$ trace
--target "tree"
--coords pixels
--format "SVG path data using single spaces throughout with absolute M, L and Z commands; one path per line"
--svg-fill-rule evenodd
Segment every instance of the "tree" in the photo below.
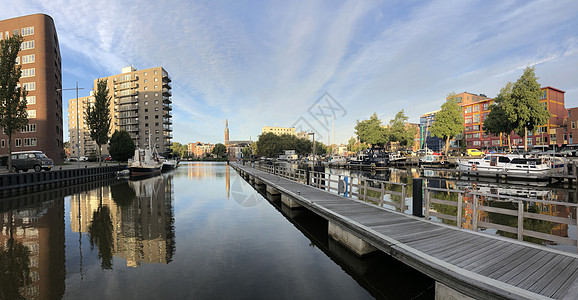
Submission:
M 527 152 L 527 131 L 533 132 L 539 127 L 547 123 L 550 115 L 546 108 L 541 105 L 539 99 L 542 92 L 534 72 L 534 67 L 527 67 L 524 71 L 524 73 L 513 85 L 510 99 L 512 104 L 504 107 L 509 119 L 514 125 L 514 131 L 520 136 L 524 136 L 524 148 Z
M 417 128 L 408 125 L 408 118 L 405 114 L 403 109 L 396 114 L 395 118 L 390 121 L 389 134 L 391 141 L 395 142 L 399 142 L 400 146 L 405 147 L 413 144 L 415 136 L 417 133 Z
M 170 147 L 172 155 L 175 156 L 177 156 L 182 159 L 184 157 L 187 155 L 188 155 L 188 147 L 187 145 L 183 145 L 177 142 L 173 142 Z
M 387 130 L 381 126 L 381 121 L 378 117 L 376 112 L 367 120 L 359 121 L 358 119 L 355 128 L 356 134 L 359 138 L 361 142 L 367 143 L 372 145 L 372 147 L 379 146 L 384 146 L 388 141 L 387 134 Z
M 444 153 L 447 155 L 449 147 L 449 140 L 461 133 L 463 133 L 463 129 L 464 125 L 461 113 L 461 108 L 457 103 L 454 91 L 447 95 L 447 101 L 442 106 L 440 111 L 435 116 L 435 120 L 430 129 L 432 135 L 446 140 Z
M 219 159 L 220 158 L 224 157 L 227 151 L 227 149 L 225 145 L 221 143 L 217 143 L 212 150 L 212 153 L 216 155 Z
M 268 133 L 260 134 L 256 143 L 257 145 L 257 155 L 260 156 L 273 157 L 281 154 L 283 149 L 281 143 L 281 137 L 273 133 Z
M 20 46 L 24 39 L 19 35 L 14 35 L 10 37 L 0 41 L 0 126 L 8 137 L 8 158 L 7 163 L 9 171 L 12 171 L 12 163 L 11 159 L 12 147 L 12 135 L 28 124 L 28 118 L 26 107 L 27 103 L 26 98 L 27 93 L 24 87 L 17 86 L 21 76 L 21 67 L 15 63 L 20 49 Z
M 111 120 L 110 113 L 110 98 L 109 91 L 107 87 L 107 81 L 98 79 L 96 89 L 94 92 L 94 102 L 88 105 L 86 113 L 86 117 L 91 139 L 98 145 L 98 159 L 99 165 L 101 165 L 102 155 L 101 156 L 102 149 L 102 145 L 107 144 L 109 139 L 109 133 Z
M 494 100 L 494 104 L 490 108 L 490 112 L 483 123 L 483 127 L 486 134 L 491 134 L 498 135 L 502 133 L 506 135 L 508 140 L 509 152 L 511 152 L 511 138 L 510 140 L 511 133 L 515 128 L 515 124 L 511 123 L 506 111 L 507 110 L 511 110 L 508 106 L 512 105 L 511 99 L 512 83 L 508 82 L 505 87 L 501 89 L 499 93 Z
M 135 144 L 130 135 L 127 131 L 121 130 L 120 131 L 116 130 L 113 134 L 110 139 L 109 148 L 109 152 L 111 156 L 114 160 L 121 161 L 126 161 L 134 155 Z

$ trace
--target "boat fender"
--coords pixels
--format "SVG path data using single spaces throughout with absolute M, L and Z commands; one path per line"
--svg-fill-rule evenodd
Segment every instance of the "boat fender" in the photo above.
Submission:
M 443 165 L 444 163 L 445 165 L 445 161 L 443 160 L 439 163 Z
M 475 164 L 472 165 L 472 170 L 475 171 L 477 170 L 477 165 Z

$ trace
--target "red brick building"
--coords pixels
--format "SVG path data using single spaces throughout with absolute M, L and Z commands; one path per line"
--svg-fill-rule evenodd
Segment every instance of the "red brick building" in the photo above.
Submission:
M 34 14 L 0 21 L 0 39 L 5 39 L 16 34 L 22 35 L 24 39 L 16 62 L 21 66 L 22 75 L 19 84 L 26 87 L 27 93 L 27 107 L 29 124 L 12 136 L 12 151 L 41 150 L 56 163 L 62 162 L 64 157 L 63 140 L 62 96 L 60 91 L 62 82 L 61 61 L 57 32 L 52 18 L 44 14 Z M 8 136 L 0 132 L 0 155 L 8 155 Z

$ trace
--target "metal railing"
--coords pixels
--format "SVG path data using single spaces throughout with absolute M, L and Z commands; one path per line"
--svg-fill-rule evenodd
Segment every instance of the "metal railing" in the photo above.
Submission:
M 341 195 L 347 198 L 355 198 L 362 201 L 374 204 L 381 207 L 390 207 L 401 212 L 405 212 L 408 207 L 406 204 L 407 192 L 407 184 L 360 177 L 333 174 L 325 172 L 306 170 L 308 169 L 293 169 L 275 165 L 256 163 L 254 167 L 262 171 L 305 184 L 321 189 Z M 398 203 L 392 199 L 392 196 L 400 197 Z M 393 190 L 398 189 L 399 191 Z
M 575 236 L 571 237 L 572 230 L 567 227 L 577 225 L 578 204 L 538 199 L 517 197 L 507 195 L 491 194 L 469 191 L 424 187 L 424 212 L 425 218 L 436 217 L 444 223 L 454 223 L 458 227 L 463 227 L 476 231 L 480 229 L 486 229 L 497 230 L 499 234 L 520 240 L 532 241 L 538 243 L 546 241 L 573 246 L 578 246 L 578 230 L 573 232 Z

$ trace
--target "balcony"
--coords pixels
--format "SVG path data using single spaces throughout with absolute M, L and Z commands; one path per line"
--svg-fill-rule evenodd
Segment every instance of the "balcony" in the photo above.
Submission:
M 166 104 L 164 105 L 163 106 L 163 110 L 167 111 L 171 111 L 172 109 L 172 104 Z
M 164 96 L 166 97 L 163 97 L 163 103 L 167 103 L 168 104 L 172 103 L 172 100 L 168 97 Z
M 121 105 L 118 110 L 119 112 L 128 111 L 138 110 L 138 105 Z
M 163 124 L 167 125 L 171 125 L 174 123 L 170 120 L 172 119 L 166 118 L 164 119 L 163 120 Z
M 172 92 L 168 89 L 167 88 L 163 88 L 162 91 L 163 96 L 167 96 L 168 97 L 172 96 Z
M 120 119 L 119 122 L 119 126 L 132 125 L 139 125 L 138 118 L 130 118 L 128 119 Z
M 163 82 L 167 82 L 167 83 L 172 81 L 172 80 L 169 74 L 165 72 L 163 72 L 162 75 L 162 80 Z
M 128 133 L 133 132 L 138 132 L 138 126 L 120 126 L 121 129 L 130 132 Z
M 134 112 L 130 111 L 126 112 L 122 112 L 118 114 L 117 119 L 133 118 L 138 117 L 138 114 Z
M 121 98 L 128 97 L 136 96 L 138 95 L 138 91 L 136 90 L 132 90 L 132 89 L 130 90 L 122 90 L 121 92 L 115 93 L 115 97 L 117 98 Z M 121 100 L 122 102 L 122 99 Z
M 119 105 L 127 104 L 138 103 L 138 98 L 132 97 L 128 98 L 121 98 L 118 102 Z
M 172 86 L 167 82 L 163 82 L 162 86 L 163 88 L 172 89 Z

